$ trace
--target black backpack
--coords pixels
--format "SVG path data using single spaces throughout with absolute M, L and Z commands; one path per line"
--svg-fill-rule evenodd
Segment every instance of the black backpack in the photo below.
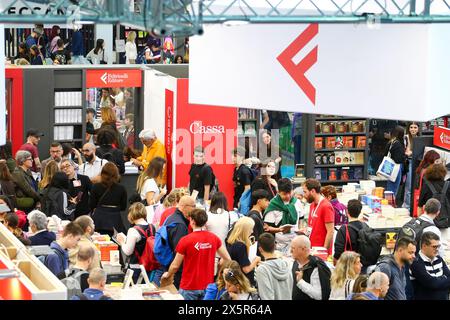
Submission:
M 360 230 L 350 224 L 346 226 L 356 230 L 358 235 L 357 244 L 357 248 L 356 252 L 360 254 L 361 263 L 365 266 L 375 265 L 381 253 L 382 248 L 383 238 L 381 234 L 368 226 L 367 224 L 363 223 L 363 226 Z
M 414 240 L 418 244 L 419 244 L 423 233 L 423 231 L 426 227 L 433 226 L 433 224 L 427 221 L 423 220 L 419 218 L 413 218 L 403 226 L 400 230 L 398 234 L 397 239 L 404 238 L 408 238 Z M 420 247 L 419 245 L 416 246 L 417 250 L 415 251 L 419 251 Z
M 439 200 L 441 204 L 441 208 L 440 213 L 434 220 L 436 227 L 441 228 L 446 228 L 450 227 L 449 223 L 450 213 L 450 200 L 447 196 L 448 188 L 449 190 L 450 181 L 445 182 L 443 187 L 440 192 L 437 191 L 433 184 L 428 181 L 424 179 L 425 183 L 433 194 L 432 198 Z

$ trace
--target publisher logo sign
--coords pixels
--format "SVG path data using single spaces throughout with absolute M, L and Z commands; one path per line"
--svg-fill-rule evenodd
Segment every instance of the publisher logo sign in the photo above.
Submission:
M 141 70 L 87 70 L 86 79 L 86 86 L 89 88 L 96 87 L 94 88 L 105 87 L 141 87 L 142 83 L 142 75 Z
M 316 102 L 316 89 L 305 75 L 305 73 L 317 62 L 318 50 L 317 44 L 298 64 L 293 63 L 293 58 L 301 51 L 305 48 L 305 47 L 318 33 L 318 24 L 310 24 L 281 54 L 276 58 L 310 100 L 314 106 Z
M 198 134 L 215 133 L 219 133 L 224 134 L 225 132 L 225 127 L 222 125 L 206 125 L 204 126 L 201 121 L 193 121 L 189 127 L 190 132 L 193 134 Z
M 441 127 L 435 127 L 434 132 L 434 137 L 433 142 L 435 146 L 450 150 L 450 130 L 449 128 Z

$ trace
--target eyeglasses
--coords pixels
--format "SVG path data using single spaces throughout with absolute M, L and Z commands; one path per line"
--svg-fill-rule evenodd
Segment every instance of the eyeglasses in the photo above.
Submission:
M 440 243 L 439 245 L 433 245 L 429 247 L 431 247 L 436 250 L 440 248 L 441 247 Z

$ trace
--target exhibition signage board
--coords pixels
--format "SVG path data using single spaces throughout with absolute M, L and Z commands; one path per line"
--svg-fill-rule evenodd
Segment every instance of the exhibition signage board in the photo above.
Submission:
M 232 179 L 235 166 L 232 162 L 232 151 L 238 142 L 236 137 L 238 118 L 238 108 L 219 107 L 210 105 L 193 105 L 188 102 L 188 79 L 178 79 L 177 84 L 176 120 L 175 143 L 175 150 L 172 156 L 176 164 L 176 187 L 188 186 L 189 180 L 189 171 L 193 162 L 193 152 L 195 147 L 200 145 L 204 147 L 205 162 L 211 165 L 215 176 L 219 183 L 219 190 L 225 193 L 231 208 L 233 201 L 234 189 Z
M 20 281 L 20 278 L 10 278 L 8 279 L 0 279 L 0 300 L 32 300 L 32 294 L 30 290 Z M 7 264 L 2 261 L 2 257 L 0 257 L 0 270 L 10 269 L 11 262 Z
M 165 92 L 165 140 L 164 138 L 165 144 L 167 164 L 165 168 L 172 168 L 173 164 L 172 157 L 173 143 L 172 138 L 174 130 L 173 126 L 174 124 L 174 92 L 170 90 L 166 89 Z M 172 170 L 170 169 L 167 172 L 167 187 L 169 191 L 172 187 Z
M 0 145 L 4 145 L 6 142 L 6 109 L 5 92 L 4 87 L 5 89 L 5 51 L 3 48 L 0 52 L 0 88 L 3 88 L 0 91 Z M 0 43 L 5 44 L 4 37 L 4 25 L 0 23 Z
M 448 150 L 450 150 L 450 130 L 449 128 L 439 127 L 435 127 L 434 130 L 434 137 L 433 142 L 436 147 L 439 147 Z
M 105 87 L 109 88 L 116 87 L 142 87 L 142 71 L 138 69 L 110 69 L 112 70 L 104 69 L 97 69 L 95 70 L 86 70 L 86 86 L 89 88 L 101 88 Z
M 365 24 L 251 24 L 231 27 L 220 25 L 206 26 L 204 35 L 192 37 L 190 43 L 191 56 L 189 68 L 189 103 L 223 106 L 235 106 L 283 111 L 371 118 L 424 121 L 448 114 L 450 73 L 450 42 L 441 40 L 450 37 L 450 24 L 381 24 L 371 28 Z M 215 84 L 206 87 L 204 83 Z

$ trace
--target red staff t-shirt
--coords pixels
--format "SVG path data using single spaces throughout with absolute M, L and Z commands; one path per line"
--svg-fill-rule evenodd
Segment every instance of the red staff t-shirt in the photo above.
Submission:
M 220 239 L 213 233 L 206 231 L 194 231 L 180 240 L 176 248 L 177 253 L 184 255 L 182 277 L 181 276 L 180 288 L 184 290 L 204 290 L 209 284 L 214 282 L 214 268 L 216 251 L 220 248 L 222 244 Z
M 317 204 L 315 202 L 311 203 L 310 207 L 310 211 L 308 221 L 309 226 L 312 228 L 310 236 L 311 246 L 315 246 L 324 247 L 325 240 L 327 233 L 325 223 L 334 222 L 334 210 L 331 204 L 327 199 L 323 198 L 317 208 Z M 330 243 L 329 254 L 331 254 L 332 246 Z

